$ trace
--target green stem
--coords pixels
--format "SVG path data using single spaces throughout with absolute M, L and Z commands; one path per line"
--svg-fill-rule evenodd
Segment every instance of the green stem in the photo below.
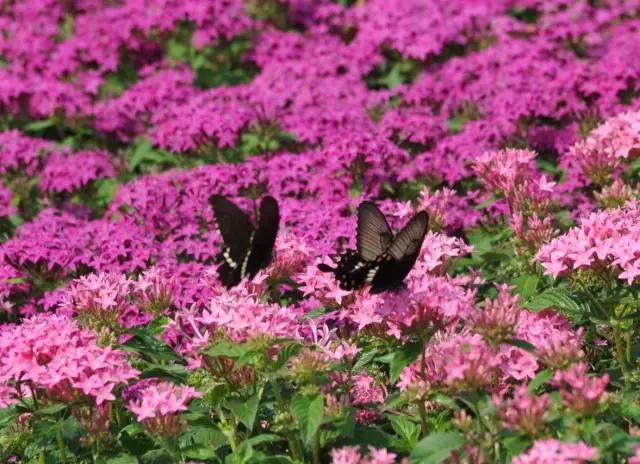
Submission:
M 615 349 L 618 361 L 624 378 L 625 386 L 629 386 L 628 385 L 630 378 L 630 373 L 629 368 L 627 363 L 626 354 L 627 350 L 618 328 L 613 327 L 613 332 L 615 344 Z
M 427 422 L 426 417 L 427 416 L 426 411 L 425 403 L 424 399 L 420 399 L 418 406 L 420 416 L 422 436 L 425 437 L 427 436 L 429 431 Z M 426 347 L 431 335 L 429 335 L 424 342 L 422 349 L 421 358 L 421 375 L 423 380 L 426 380 Z
M 316 431 L 313 437 L 312 453 L 313 455 L 313 464 L 320 464 L 320 448 L 319 431 Z
M 56 433 L 56 438 L 58 446 L 60 453 L 60 457 L 63 464 L 65 464 L 68 462 L 66 452 L 66 448 L 63 435 L 62 430 L 58 430 Z
M 286 412 L 284 403 L 281 392 L 280 387 L 276 378 L 271 380 L 272 387 L 278 408 L 282 412 Z M 287 440 L 289 448 L 289 454 L 293 461 L 298 461 L 298 456 L 296 443 L 291 436 L 287 436 Z
M 426 418 L 427 417 L 425 403 L 424 399 L 420 399 L 418 403 L 419 414 L 420 416 L 421 428 L 422 436 L 425 437 L 428 435 L 428 426 Z

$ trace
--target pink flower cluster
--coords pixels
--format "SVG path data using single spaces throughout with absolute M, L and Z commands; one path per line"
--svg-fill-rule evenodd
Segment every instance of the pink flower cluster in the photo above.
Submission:
M 630 284 L 640 275 L 640 250 L 639 246 L 640 230 L 640 210 L 635 202 L 630 202 L 623 207 L 592 213 L 582 219 L 579 227 L 572 228 L 568 233 L 555 239 L 541 248 L 536 258 L 545 269 L 546 274 L 556 277 L 563 275 L 570 275 L 579 269 L 590 269 L 604 271 Z
M 576 363 L 568 371 L 557 371 L 553 380 L 553 385 L 558 388 L 566 407 L 582 414 L 589 415 L 595 413 L 600 403 L 605 402 L 605 393 L 609 379 L 608 373 L 600 377 L 591 377 L 587 376 L 588 366 L 584 363 Z
M 75 322 L 64 316 L 56 315 L 39 315 L 24 320 L 21 325 L 5 325 L 0 332 L 0 381 L 4 387 L 2 402 L 5 405 L 13 403 L 27 392 L 37 395 L 39 400 L 60 400 L 72 403 L 84 399 L 99 406 L 106 401 L 115 401 L 114 389 L 137 377 L 139 372 L 131 367 L 127 361 L 125 353 L 108 347 L 101 347 L 96 344 L 96 336 L 92 332 L 79 328 Z M 25 390 L 28 385 L 31 389 Z
M 396 462 L 397 454 L 389 452 L 385 449 L 378 449 L 371 446 L 368 449 L 368 454 L 363 456 L 359 448 L 355 446 L 350 446 L 337 449 L 333 449 L 331 452 L 332 464 L 392 464 Z
M 623 163 L 632 160 L 640 154 L 640 113 L 629 111 L 608 119 L 589 133 L 588 137 L 572 146 L 563 160 L 564 166 L 568 171 L 569 177 L 568 182 L 575 182 L 577 186 L 583 186 L 592 183 L 602 186 L 606 185 L 615 176 L 619 175 Z
M 137 393 L 138 399 L 129 401 L 129 408 L 136 416 L 141 421 L 151 418 L 169 415 L 187 410 L 187 403 L 193 398 L 199 397 L 202 395 L 190 387 L 183 386 L 179 386 L 166 382 L 158 382 L 157 384 L 147 386 Z
M 572 443 L 564 443 L 554 439 L 537 440 L 528 452 L 515 457 L 512 462 L 516 464 L 584 464 L 599 457 L 597 449 L 589 446 L 582 442 Z

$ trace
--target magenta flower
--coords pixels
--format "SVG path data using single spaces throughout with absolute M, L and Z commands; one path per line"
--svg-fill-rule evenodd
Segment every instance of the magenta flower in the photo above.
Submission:
M 489 344 L 484 341 L 480 335 L 474 335 L 468 334 L 445 334 L 433 340 L 426 348 L 424 368 L 420 359 L 402 371 L 398 385 L 401 391 L 417 389 L 422 390 L 429 385 L 433 388 L 442 388 L 452 391 L 471 391 L 481 388 L 491 388 L 499 378 L 499 360 Z
M 535 259 L 543 265 L 546 273 L 557 277 L 561 275 L 570 275 L 576 270 L 593 268 L 605 269 L 614 276 L 631 284 L 640 274 L 640 252 L 638 236 L 640 232 L 640 213 L 635 202 L 627 203 L 624 207 L 593 213 L 582 219 L 579 227 L 572 228 L 568 233 L 557 238 L 541 248 Z
M 589 377 L 587 374 L 588 366 L 582 362 L 576 364 L 565 371 L 557 371 L 552 383 L 560 392 L 566 407 L 582 414 L 589 415 L 595 413 L 601 403 L 605 401 L 606 395 L 606 390 L 609 380 L 608 374 L 598 377 Z
M 392 464 L 396 462 L 397 454 L 388 452 L 386 449 L 378 449 L 371 446 L 368 447 L 369 454 L 363 456 L 358 446 L 346 446 L 341 448 L 331 450 L 332 464 Z
M 130 298 L 133 282 L 123 274 L 115 273 L 100 273 L 81 277 L 73 282 L 62 297 L 59 307 L 65 314 L 75 315 L 90 324 L 94 324 L 98 327 L 105 327 L 114 328 L 118 321 L 131 306 Z
M 181 413 L 187 410 L 187 404 L 191 399 L 201 397 L 201 393 L 190 387 L 183 385 L 177 386 L 168 382 L 163 381 L 155 384 L 146 384 L 142 390 L 136 392 L 136 398 L 129 401 L 128 407 L 149 433 L 162 436 L 175 436 L 183 432 L 186 425 L 181 419 Z
M 485 299 L 484 306 L 482 310 L 471 313 L 469 320 L 471 326 L 475 332 L 480 334 L 488 341 L 492 343 L 498 343 L 512 338 L 518 324 L 518 320 L 521 313 L 518 295 L 512 297 L 508 294 L 510 289 L 506 286 L 498 286 L 499 294 L 496 300 Z
M 531 449 L 524 453 L 513 458 L 513 464 L 584 464 L 589 461 L 597 459 L 598 455 L 598 449 L 590 447 L 583 442 L 571 443 L 564 443 L 554 439 L 537 440 Z
M 40 187 L 44 192 L 57 193 L 70 193 L 100 178 L 115 177 L 116 171 L 111 163 L 109 153 L 102 151 L 82 151 L 74 154 L 59 153 L 55 153 L 49 156 L 41 173 L 41 178 L 39 183 Z
M 545 393 L 541 395 L 537 395 L 529 393 L 525 385 L 521 385 L 515 388 L 512 399 L 504 399 L 499 395 L 493 395 L 493 401 L 502 422 L 502 426 L 511 430 L 532 435 L 538 434 L 542 429 L 549 405 L 549 395 Z
M 28 319 L 18 326 L 8 326 L 0 332 L 0 382 L 6 387 L 16 387 L 18 382 L 31 384 L 34 393 L 39 397 L 70 402 L 84 399 L 95 405 L 99 406 L 105 402 L 115 400 L 114 390 L 118 385 L 126 383 L 140 373 L 129 365 L 124 352 L 97 345 L 95 336 L 92 332 L 80 329 L 76 323 L 64 316 L 52 315 L 39 315 Z M 19 390 L 14 390 L 13 395 L 23 395 Z

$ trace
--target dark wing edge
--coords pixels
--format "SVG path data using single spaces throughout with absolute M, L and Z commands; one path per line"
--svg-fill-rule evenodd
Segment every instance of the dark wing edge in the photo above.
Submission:
M 425 211 L 421 211 L 413 216 L 409 222 L 405 226 L 396 236 L 388 249 L 388 253 L 397 261 L 401 260 L 406 257 L 414 254 L 416 258 L 421 248 L 428 228 L 429 216 Z
M 217 226 L 224 243 L 223 247 L 228 248 L 231 258 L 237 262 L 241 261 L 248 250 L 251 242 L 251 237 L 254 232 L 254 228 L 248 216 L 232 202 L 222 195 L 213 195 L 208 199 L 213 209 Z
M 267 195 L 262 201 L 258 213 L 257 221 L 258 225 L 254 235 L 251 240 L 249 253 L 241 271 L 242 276 L 248 275 L 252 277 L 261 269 L 269 265 L 273 255 L 273 251 L 279 228 L 279 223 L 280 219 L 278 202 L 272 197 Z
M 366 261 L 373 261 L 378 257 L 384 253 L 393 242 L 393 233 L 385 217 L 376 205 L 370 201 L 365 201 L 360 204 L 358 208 L 357 229 L 357 251 L 361 258 Z
M 258 214 L 258 228 L 256 234 L 256 242 L 263 246 L 273 249 L 278 232 L 280 219 L 278 202 L 272 196 L 266 196 L 261 203 Z

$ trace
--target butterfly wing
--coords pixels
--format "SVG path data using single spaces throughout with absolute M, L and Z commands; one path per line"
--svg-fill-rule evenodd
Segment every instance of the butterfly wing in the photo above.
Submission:
M 396 236 L 385 254 L 389 259 L 384 260 L 376 271 L 372 281 L 372 287 L 371 291 L 374 293 L 387 289 L 399 287 L 414 265 L 419 255 L 420 250 L 426 234 L 428 225 L 428 216 L 426 212 L 419 212 L 409 222 Z
M 219 276 L 222 283 L 228 287 L 235 285 L 243 278 L 241 268 L 247 256 L 255 230 L 247 215 L 234 204 L 225 197 L 220 195 L 214 195 L 208 198 L 214 212 L 215 220 L 224 243 L 222 251 L 218 256 L 218 260 L 221 264 L 218 269 Z
M 400 260 L 406 257 L 415 255 L 416 259 L 421 248 L 428 226 L 428 213 L 421 211 L 412 217 L 405 227 L 396 235 L 387 251 L 396 260 Z
M 258 227 L 252 237 L 248 256 L 246 257 L 241 270 L 241 277 L 248 275 L 252 277 L 261 269 L 267 266 L 271 261 L 273 254 L 273 250 L 279 227 L 279 207 L 277 202 L 272 196 L 267 196 L 262 200 L 258 214 Z
M 371 270 L 375 263 L 363 261 L 356 250 L 347 250 L 344 254 L 340 256 L 334 268 L 322 263 L 317 266 L 322 272 L 329 272 L 333 273 L 341 289 L 346 290 L 351 290 L 361 288 L 369 279 Z
M 384 253 L 392 243 L 393 239 L 393 234 L 384 216 L 374 203 L 365 200 L 358 208 L 357 233 L 357 252 L 364 261 L 373 261 Z

